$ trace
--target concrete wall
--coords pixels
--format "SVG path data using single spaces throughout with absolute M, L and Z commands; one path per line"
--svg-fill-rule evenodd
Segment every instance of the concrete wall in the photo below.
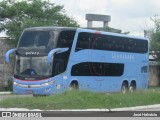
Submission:
M 103 23 L 103 28 L 107 27 L 108 26 L 108 22 L 112 21 L 111 20 L 111 16 L 107 15 L 93 14 L 86 14 L 87 26 L 87 28 L 92 28 L 93 21 L 102 21 Z
M 8 84 L 8 80 L 11 80 L 12 78 L 14 66 L 14 57 L 12 54 L 11 59 L 11 63 L 6 63 L 5 60 L 5 55 L 6 51 L 12 48 L 12 47 L 7 44 L 6 45 L 6 40 L 8 39 L 0 37 L 0 90 L 4 89 Z
M 160 65 L 150 65 L 149 70 L 149 86 L 160 86 Z

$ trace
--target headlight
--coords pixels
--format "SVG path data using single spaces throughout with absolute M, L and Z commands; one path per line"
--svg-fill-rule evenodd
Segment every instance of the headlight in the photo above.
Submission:
M 41 85 L 48 86 L 49 84 L 49 83 L 45 83 Z
M 14 85 L 18 85 L 18 83 L 17 82 L 13 82 Z
M 53 83 L 53 81 L 49 82 L 47 82 L 40 85 L 44 86 L 47 86 Z

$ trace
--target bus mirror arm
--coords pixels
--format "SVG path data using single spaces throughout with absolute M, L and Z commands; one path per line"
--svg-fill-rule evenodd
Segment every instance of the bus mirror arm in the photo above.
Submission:
M 9 63 L 10 61 L 9 57 L 11 53 L 12 53 L 17 50 L 15 49 L 17 48 L 13 48 L 13 49 L 8 50 L 5 56 L 6 58 L 6 62 Z
M 65 52 L 69 50 L 69 48 L 60 48 L 61 50 L 56 52 L 56 53 L 60 53 Z
M 51 50 L 48 54 L 48 59 L 49 63 L 52 63 L 52 60 L 53 54 L 57 53 L 61 53 L 69 50 L 69 48 L 58 48 Z

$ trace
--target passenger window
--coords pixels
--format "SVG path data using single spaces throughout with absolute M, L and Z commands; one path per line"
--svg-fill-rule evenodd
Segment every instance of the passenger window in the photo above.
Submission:
M 58 40 L 57 47 L 61 47 L 64 48 L 62 47 L 67 47 L 71 48 L 74 38 L 75 34 L 75 31 L 62 31 L 59 36 Z

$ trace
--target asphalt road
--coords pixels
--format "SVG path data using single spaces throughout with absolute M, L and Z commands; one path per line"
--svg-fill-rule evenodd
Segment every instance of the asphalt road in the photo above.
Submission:
M 160 111 L 160 107 L 156 108 L 153 108 L 143 109 L 143 111 Z

